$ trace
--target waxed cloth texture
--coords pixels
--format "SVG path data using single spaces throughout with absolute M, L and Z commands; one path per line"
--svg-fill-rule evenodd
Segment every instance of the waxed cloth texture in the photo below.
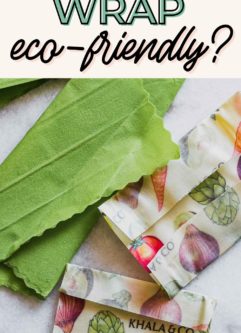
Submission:
M 167 159 L 178 157 L 178 149 L 170 140 L 168 132 L 163 129 L 163 124 L 158 114 L 164 114 L 184 80 L 160 80 L 152 89 L 153 80 L 144 81 L 140 80 L 70 80 L 56 99 L 0 168 L 1 178 L 1 201 L 8 205 L 13 204 L 9 198 L 13 196 L 19 198 L 13 203 L 19 208 L 9 213 L 5 207 L 1 236 L 5 239 L 1 247 L 1 259 L 9 267 L 8 271 L 0 269 L 0 284 L 10 287 L 10 268 L 12 271 L 11 282 L 16 275 L 14 290 L 28 292 L 26 285 L 41 296 L 46 297 L 56 284 L 64 269 L 65 264 L 69 262 L 98 219 L 99 215 L 95 205 L 86 208 L 104 196 L 107 196 L 117 189 L 124 186 L 130 179 L 134 180 L 144 173 L 148 174 L 158 165 L 164 164 Z M 90 192 L 82 191 L 78 192 L 78 184 L 90 187 L 84 170 L 88 170 L 92 177 L 97 177 Z M 163 96 L 156 109 L 153 104 L 156 97 L 150 102 L 151 96 L 155 96 L 155 88 L 159 95 L 163 91 Z M 75 140 L 87 137 L 91 138 L 78 147 Z M 126 147 L 133 148 L 131 157 L 127 154 Z M 114 159 L 112 151 L 116 151 L 115 144 L 119 152 Z M 96 137 L 91 137 L 94 122 Z M 92 151 L 98 151 L 95 155 L 90 157 Z M 24 192 L 26 201 L 21 201 Z M 85 193 L 85 200 L 80 196 Z M 70 183 L 70 188 L 64 187 Z M 100 163 L 93 163 L 97 159 Z M 129 169 L 130 162 L 133 168 Z M 59 171 L 66 170 L 65 174 Z M 85 210 L 85 212 L 72 216 Z M 148 153 L 148 159 L 144 157 Z M 124 168 L 127 162 L 128 168 Z M 21 280 L 25 283 L 24 288 Z

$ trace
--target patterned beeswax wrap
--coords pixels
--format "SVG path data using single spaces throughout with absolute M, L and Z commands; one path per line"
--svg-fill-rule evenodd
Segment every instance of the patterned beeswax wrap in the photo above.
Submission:
M 56 317 L 55 324 L 54 333 L 61 332 L 101 333 L 112 332 L 108 326 L 108 323 L 116 323 L 114 332 L 140 332 L 144 329 L 149 329 L 151 332 L 158 328 L 164 332 L 168 332 L 169 329 L 173 328 L 174 332 L 187 333 L 197 332 L 198 330 L 207 331 L 216 305 L 215 300 L 200 295 L 185 291 L 179 293 L 174 299 L 169 299 L 165 293 L 157 284 L 127 277 L 120 275 L 72 265 L 68 265 L 61 287 L 61 294 Z M 71 330 L 67 331 L 66 326 L 71 327 Z M 106 324 L 108 329 L 104 330 Z
M 239 93 L 234 96 L 213 115 L 199 125 L 180 141 L 182 152 L 182 158 L 174 163 L 169 163 L 172 167 L 176 166 L 175 171 L 172 171 L 170 182 L 168 182 L 169 166 L 156 171 L 151 177 L 146 177 L 137 183 L 129 185 L 101 206 L 100 209 L 111 227 L 138 261 L 167 292 L 169 296 L 173 296 L 199 273 L 237 241 L 240 236 L 241 230 L 239 210 L 240 206 L 241 150 L 241 97 Z M 197 180 L 201 171 L 202 181 L 196 181 L 196 188 L 190 185 L 193 169 Z M 183 165 L 190 170 L 184 175 L 179 173 L 178 164 Z M 144 230 L 138 235 L 137 229 L 141 231 L 140 224 L 136 221 L 136 216 L 142 219 Z M 151 215 L 149 227 L 147 227 L 146 219 L 147 214 Z M 171 196 L 176 198 L 175 206 L 168 200 Z M 201 134 L 205 128 L 206 133 L 210 133 L 210 137 Z M 170 208 L 168 212 L 163 213 L 164 206 Z M 160 218 L 156 218 L 158 209 Z M 177 200 L 177 193 L 182 194 Z M 127 236 L 126 230 L 131 231 Z M 133 229 L 137 236 L 133 236 Z M 142 186 L 136 186 L 142 182 Z M 168 185 L 172 182 L 172 188 Z
M 149 228 L 172 208 L 186 195 L 217 169 L 221 164 L 230 160 L 236 152 L 241 152 L 241 109 L 239 102 L 241 95 L 238 93 L 225 104 L 215 113 L 196 127 L 180 140 L 181 156 L 179 160 L 171 161 L 167 166 L 157 170 L 153 175 L 141 178 L 138 182 L 130 184 L 124 189 L 100 206 L 101 212 L 107 216 L 117 228 L 121 230 L 124 235 L 131 240 L 134 240 Z

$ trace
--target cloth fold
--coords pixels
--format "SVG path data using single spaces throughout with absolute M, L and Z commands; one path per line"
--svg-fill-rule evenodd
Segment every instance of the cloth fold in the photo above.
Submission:
M 62 293 L 102 305 L 117 309 L 124 310 L 134 314 L 141 315 L 151 318 L 168 322 L 176 325 L 183 326 L 188 328 L 203 327 L 203 331 L 207 331 L 209 325 L 213 315 L 216 304 L 215 300 L 204 296 L 186 291 L 181 292 L 173 299 L 169 299 L 165 293 L 157 284 L 131 278 L 117 274 L 110 273 L 75 265 L 68 265 L 62 283 L 60 290 Z
M 11 288 L 11 280 L 13 285 L 19 283 L 18 291 L 28 293 L 27 287 L 22 285 L 22 280 L 30 288 L 40 296 L 45 297 L 51 292 L 64 270 L 66 263 L 69 262 L 78 249 L 90 230 L 98 219 L 99 214 L 96 208 L 98 204 L 91 206 L 83 213 L 75 215 L 67 221 L 59 224 L 54 229 L 45 231 L 41 237 L 35 237 L 25 244 L 7 260 L 4 264 L 9 266 L 9 282 L 7 286 Z M 33 148 L 27 148 L 32 145 L 33 135 L 31 132 L 37 133 L 41 127 L 45 126 L 45 119 L 51 119 L 50 113 L 57 114 L 58 108 L 62 109 L 64 97 L 72 98 L 76 98 L 76 91 L 73 90 L 69 97 L 65 94 L 59 102 L 59 97 L 55 102 L 56 110 L 46 111 L 45 115 L 39 120 L 33 128 L 26 136 L 23 142 L 20 143 L 18 148 L 11 154 L 10 159 L 6 161 L 10 169 L 4 167 L 8 178 L 11 174 L 11 170 L 20 173 L 19 168 L 14 168 L 15 164 L 25 156 L 27 164 L 32 163 L 33 156 L 31 152 L 31 159 L 28 155 L 34 148 L 36 151 L 35 159 L 39 159 L 40 150 L 43 150 L 43 155 L 48 154 L 47 145 L 43 145 L 46 141 L 41 141 Z M 162 112 L 164 115 L 184 80 L 175 80 L 155 80 L 160 85 L 155 84 L 155 88 L 149 89 L 150 96 L 160 95 L 159 91 L 162 92 L 162 99 L 154 98 L 159 103 L 157 107 L 157 113 Z M 116 88 L 113 93 L 122 97 L 121 88 L 127 82 L 129 86 L 125 89 L 129 90 L 132 80 L 120 80 L 121 84 L 116 84 Z M 99 99 L 98 98 L 93 101 L 92 105 L 94 118 L 97 114 Z M 109 100 L 113 99 L 113 94 L 108 91 L 109 97 L 100 97 L 103 102 L 103 107 Z M 117 189 L 115 180 L 112 179 L 112 191 Z M 124 100 L 129 105 L 128 95 L 125 99 L 120 102 L 124 108 Z M 134 85 L 139 86 L 142 80 L 134 80 Z M 145 172 L 139 163 L 137 172 Z M 71 86 L 73 81 L 78 82 L 83 80 L 71 80 L 69 83 Z M 61 140 L 60 126 L 58 132 L 59 139 Z M 146 96 L 146 92 L 141 88 L 141 93 Z M 161 132 L 157 132 L 157 136 L 161 138 Z M 1 270 L 5 271 L 4 267 L 0 266 L 0 276 Z M 97 84 L 96 80 L 92 80 L 93 84 Z M 127 169 L 129 169 L 132 162 L 129 163 Z M 1 172 L 3 166 L 0 166 L 0 174 Z M 108 186 L 110 186 L 110 180 L 108 180 Z M 15 273 L 17 276 L 14 282 Z M 151 109 L 155 109 L 152 104 Z M 83 117 L 83 122 L 87 120 Z M 159 124 L 161 120 L 157 118 Z M 117 170 L 120 174 L 121 169 Z M 140 160 L 144 158 L 143 154 Z M 10 280 L 10 271 L 12 275 Z M 56 179 L 56 175 L 52 178 Z M 144 134 L 140 133 L 141 137 Z M 153 114 L 154 118 L 157 116 Z
M 226 191 L 216 199 L 211 202 L 196 215 L 191 218 L 175 232 L 171 239 L 169 239 L 164 247 L 155 255 L 154 264 L 151 261 L 148 267 L 152 267 L 152 274 L 155 278 L 166 290 L 170 296 L 174 295 L 189 283 L 202 271 L 209 265 L 216 260 L 239 240 L 241 236 L 241 214 L 240 210 L 241 192 L 240 179 L 238 184 L 232 188 L 226 186 Z M 171 284 L 173 289 L 168 288 Z
M 171 162 L 173 168 L 171 174 L 177 176 L 172 179 L 172 189 L 168 181 L 169 165 L 156 171 L 153 176 L 143 180 L 143 185 L 138 192 L 138 203 L 133 208 L 133 183 L 100 206 L 109 225 L 143 267 L 149 272 L 156 282 L 164 287 L 169 296 L 173 297 L 197 275 L 229 248 L 240 238 L 241 228 L 239 224 L 240 216 L 240 195 L 241 163 L 240 153 L 241 125 L 241 94 L 237 93 L 214 114 L 210 118 L 193 130 L 181 140 L 182 147 L 188 147 L 188 149 L 182 149 L 182 160 Z M 177 193 L 184 194 L 191 182 L 185 182 L 190 176 L 189 172 L 185 174 L 179 180 L 180 172 L 179 165 L 184 161 L 189 166 L 191 162 L 195 167 L 194 179 L 200 179 L 200 171 L 203 178 L 202 182 L 185 195 L 181 200 L 177 200 Z M 165 214 L 159 212 L 161 217 L 156 221 L 158 204 L 153 192 L 161 199 L 167 194 L 166 205 L 170 210 Z M 203 142 L 206 138 L 202 133 L 210 133 L 212 140 L 208 136 L 208 142 Z M 143 225 L 136 223 L 135 216 L 140 216 Z M 151 223 L 145 223 L 145 219 L 149 213 Z M 175 193 L 171 199 L 168 195 L 168 191 Z M 172 198 L 176 198 L 174 208 Z M 213 172 L 207 175 L 208 170 Z
M 234 108 L 237 99 L 241 98 L 239 93 L 234 96 L 228 102 L 209 118 L 205 120 L 181 139 L 179 143 L 181 151 L 181 159 L 172 161 L 164 168 L 157 169 L 152 176 L 144 177 L 143 184 L 138 191 L 132 192 L 132 196 L 125 193 L 130 191 L 129 187 L 118 195 L 114 196 L 100 206 L 101 212 L 109 217 L 109 218 L 129 239 L 133 240 L 147 230 L 169 211 L 186 195 L 219 167 L 221 163 L 229 161 L 232 157 L 234 152 L 239 149 L 238 143 L 240 139 L 240 125 L 241 117 L 238 110 Z M 134 194 L 136 197 L 136 205 L 132 204 Z
M 0 79 L 0 108 L 3 107 L 13 100 L 23 95 L 33 89 L 38 87 L 47 81 L 46 79 Z

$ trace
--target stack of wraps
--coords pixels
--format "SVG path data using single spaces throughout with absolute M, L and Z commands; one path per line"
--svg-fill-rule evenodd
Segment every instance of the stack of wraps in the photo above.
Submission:
M 176 333 L 193 332 L 208 332 L 215 307 L 216 301 L 205 296 L 182 290 L 190 281 L 236 242 L 241 237 L 241 214 L 240 210 L 241 192 L 241 96 L 238 92 L 229 101 L 180 140 L 181 156 L 179 160 L 172 160 L 165 166 L 158 169 L 150 176 L 146 176 L 127 186 L 98 207 L 112 229 L 144 269 L 149 272 L 155 283 L 138 280 L 120 275 L 72 265 L 68 265 L 62 285 L 54 329 L 54 333 L 78 333 L 127 333 L 144 331 Z

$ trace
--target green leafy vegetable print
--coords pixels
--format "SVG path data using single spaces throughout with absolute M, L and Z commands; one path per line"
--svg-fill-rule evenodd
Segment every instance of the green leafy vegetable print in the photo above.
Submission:
M 220 173 L 216 171 L 199 185 L 190 192 L 190 197 L 197 202 L 203 205 L 207 205 L 218 197 L 225 192 L 226 184 L 226 182 L 224 178 Z
M 93 318 L 90 322 L 89 324 L 88 333 L 125 333 L 124 325 L 119 318 L 109 311 L 99 311 Z
M 225 193 L 205 208 L 204 210 L 206 214 L 215 224 L 222 225 L 228 225 L 232 223 L 235 219 L 239 208 L 240 202 L 239 197 L 235 190 L 231 188 L 227 187 Z

